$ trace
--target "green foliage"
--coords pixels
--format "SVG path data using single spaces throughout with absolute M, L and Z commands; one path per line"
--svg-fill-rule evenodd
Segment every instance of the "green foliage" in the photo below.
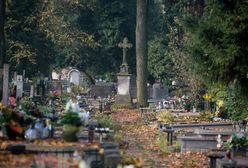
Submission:
M 208 89 L 208 91 L 212 98 L 211 99 L 212 101 L 217 102 L 219 100 L 223 100 L 223 101 L 227 99 L 228 95 L 228 89 L 225 85 L 217 84 L 212 84 Z
M 135 28 L 136 6 L 136 1 L 129 0 L 125 1 L 111 0 L 99 0 L 95 10 L 92 14 L 92 22 L 93 26 L 91 27 L 91 31 L 95 31 L 96 36 L 101 46 L 100 47 L 96 54 L 94 67 L 93 65 L 90 70 L 97 74 L 103 74 L 103 72 L 118 72 L 121 64 L 122 58 L 122 49 L 118 48 L 118 43 L 122 41 L 124 37 L 127 37 L 132 44 L 136 43 L 134 37 Z M 135 51 L 134 47 L 127 51 L 127 61 L 129 65 L 131 72 L 135 72 L 135 63 L 134 59 Z
M 117 130 L 118 128 L 118 127 L 114 121 L 113 120 L 111 116 L 101 113 L 96 113 L 94 117 L 98 122 L 101 127 L 109 128 L 113 130 Z
M 47 74 L 49 70 L 48 66 L 44 66 L 44 63 L 51 63 L 52 59 L 51 55 L 53 54 L 53 50 L 51 49 L 52 45 L 50 41 L 46 39 L 44 34 L 38 29 L 37 24 L 37 19 L 39 12 L 39 8 L 40 2 L 31 0 L 32 1 L 23 0 L 25 1 L 11 1 L 13 0 L 7 2 L 6 17 L 5 29 L 6 35 L 6 47 L 7 59 L 11 64 L 10 68 L 14 71 L 19 71 L 20 74 L 24 68 L 26 71 L 26 75 L 33 75 L 39 71 L 38 70 L 45 74 Z M 37 71 L 34 71 L 35 68 Z
M 181 148 L 181 144 L 182 145 L 180 141 L 175 141 L 172 146 L 172 148 L 175 152 L 176 151 L 180 152 Z
M 159 149 L 162 153 L 162 154 L 167 156 L 170 152 L 168 148 L 166 137 L 164 133 L 160 131 L 159 130 L 157 137 L 157 139 L 155 143 L 159 148 Z
M 79 113 L 71 112 L 65 112 L 63 117 L 62 118 L 59 122 L 64 125 L 65 124 L 69 124 L 74 126 L 78 126 L 82 125 L 81 119 L 80 118 L 78 114 Z
M 192 17 L 187 19 L 185 26 L 189 33 L 188 44 L 188 50 L 197 66 L 197 71 L 206 82 L 218 82 L 225 84 L 235 81 L 237 85 L 241 86 L 241 89 L 245 91 L 244 95 L 247 91 L 247 75 L 248 69 L 247 65 L 248 61 L 247 54 L 247 39 L 246 41 L 248 27 L 246 23 L 248 16 L 244 13 L 248 13 L 247 1 L 243 0 L 239 1 L 219 1 L 215 0 L 213 1 L 206 1 L 206 5 L 203 16 L 197 20 Z
M 53 110 L 53 108 L 46 105 L 38 105 L 38 108 L 41 113 L 46 114 L 51 114 Z
M 162 38 L 157 37 L 157 38 L 154 39 L 149 41 L 148 44 L 148 68 L 149 72 L 154 78 L 159 79 L 160 79 L 162 83 L 169 84 L 169 82 L 173 77 L 174 74 L 173 73 L 172 68 L 173 70 L 173 65 L 172 61 L 167 52 L 166 45 L 164 43 Z
M 229 93 L 226 103 L 226 107 L 228 111 L 229 117 L 233 120 L 239 120 L 244 119 L 248 117 L 248 106 L 247 101 L 248 103 L 247 97 L 242 96 L 239 90 L 237 89 L 233 89 L 235 90 L 230 90 Z
M 66 124 L 63 126 L 63 130 L 62 137 L 63 139 L 69 142 L 76 142 L 78 139 L 77 134 L 79 130 L 79 128 L 74 125 L 68 124 L 70 125 Z
M 203 111 L 205 112 L 201 112 L 199 118 L 200 121 L 212 121 L 215 116 L 215 113 L 208 111 Z
M 171 111 L 166 110 L 164 111 L 158 112 L 156 116 L 157 120 L 160 122 L 164 123 L 165 124 L 169 124 L 173 122 L 174 120 L 174 118 L 171 112 Z
M 43 74 L 48 75 L 50 70 L 55 67 L 75 66 L 81 70 L 93 75 L 97 74 L 104 75 L 105 72 L 118 72 L 121 62 L 122 50 L 116 46 L 124 37 L 128 37 L 132 43 L 134 43 L 135 21 L 135 2 L 131 0 L 127 1 L 107 0 L 109 1 L 95 0 L 88 1 L 84 0 L 61 1 L 59 0 L 19 1 L 9 0 L 7 3 L 5 30 L 6 34 L 6 45 L 8 60 L 11 64 L 11 70 L 21 72 L 24 68 L 26 71 L 26 76 L 33 76 L 39 71 Z M 134 72 L 135 62 L 129 60 L 133 60 L 134 48 L 127 53 L 131 55 L 127 57 L 130 66 L 130 70 Z
M 12 120 L 16 120 L 15 121 L 19 119 L 19 117 L 16 111 L 13 109 L 7 107 L 3 107 L 0 111 L 0 123 L 3 124 L 10 124 L 8 123 Z
M 20 106 L 21 104 L 22 109 L 26 112 L 27 112 L 31 109 L 32 105 L 32 101 L 30 101 L 28 97 L 25 97 L 21 99 L 19 103 Z
M 236 133 L 238 134 L 234 134 L 227 140 L 226 145 L 230 148 L 235 148 L 244 147 L 248 147 L 248 136 L 242 133 Z
M 80 28 L 79 20 L 81 13 L 85 9 L 79 1 L 77 3 L 73 3 L 69 1 L 68 2 L 64 2 L 56 0 L 46 1 L 41 6 L 40 17 L 38 21 L 39 28 L 45 33 L 46 37 L 54 43 L 54 49 L 60 52 L 56 52 L 55 58 L 55 62 L 57 66 L 62 66 L 67 65 L 74 66 L 79 68 L 81 67 L 85 67 L 89 60 L 89 55 L 92 49 L 98 46 L 98 43 L 94 40 L 94 36 L 86 32 Z

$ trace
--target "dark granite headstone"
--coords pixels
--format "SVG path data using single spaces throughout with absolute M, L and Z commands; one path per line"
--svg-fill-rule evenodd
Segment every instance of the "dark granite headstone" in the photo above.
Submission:
M 113 83 L 109 83 L 100 82 L 96 83 L 97 84 L 91 86 L 91 94 L 97 96 L 95 97 L 100 97 L 102 98 L 107 97 L 111 95 L 116 92 L 115 88 L 115 84 Z

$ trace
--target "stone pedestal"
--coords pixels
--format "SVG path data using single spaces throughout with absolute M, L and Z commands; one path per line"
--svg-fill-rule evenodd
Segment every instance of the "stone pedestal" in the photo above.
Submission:
M 117 88 L 117 93 L 114 107 L 126 107 L 131 108 L 132 104 L 131 102 L 130 89 L 130 83 L 131 75 L 127 73 L 121 73 L 117 74 L 117 81 L 118 79 Z

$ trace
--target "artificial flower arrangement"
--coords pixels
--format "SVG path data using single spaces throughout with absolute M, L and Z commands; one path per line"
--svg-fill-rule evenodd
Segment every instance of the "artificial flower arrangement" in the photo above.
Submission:
M 227 140 L 226 144 L 231 150 L 231 158 L 242 157 L 246 157 L 247 150 L 248 146 L 248 135 L 246 135 L 246 134 L 242 132 L 243 133 L 238 133 L 234 134 Z
M 229 148 L 244 148 L 248 147 L 248 135 L 247 135 L 244 133 L 238 133 L 234 134 L 228 139 L 226 143 Z
M 20 118 L 18 114 L 15 110 L 15 109 L 9 107 L 3 106 L 5 105 L 0 105 L 0 123 L 6 128 L 8 137 L 11 139 L 15 139 L 15 137 L 22 134 L 23 132 L 23 128 L 20 126 L 19 121 Z

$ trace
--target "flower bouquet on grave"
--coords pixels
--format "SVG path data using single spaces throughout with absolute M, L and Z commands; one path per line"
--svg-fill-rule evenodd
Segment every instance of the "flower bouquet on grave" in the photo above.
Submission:
M 16 139 L 16 137 L 23 137 L 23 129 L 20 124 L 20 117 L 16 111 L 12 108 L 3 106 L 4 105 L 0 105 L 0 122 L 3 127 L 5 127 L 7 135 L 9 139 Z
M 58 100 L 60 95 L 58 91 L 54 91 L 50 94 L 49 99 L 53 101 Z
M 81 120 L 78 114 L 79 113 L 68 111 L 66 112 L 65 112 L 63 117 L 62 118 L 59 122 L 61 124 L 63 124 L 63 131 L 62 136 L 65 140 L 70 142 L 74 142 L 78 140 L 77 135 L 79 128 L 82 124 Z
M 237 133 L 235 134 L 234 134 L 227 140 L 226 144 L 232 151 L 232 158 L 236 157 L 240 157 L 241 155 L 241 157 L 246 156 L 246 148 L 248 148 L 248 135 L 246 135 L 243 133 Z

